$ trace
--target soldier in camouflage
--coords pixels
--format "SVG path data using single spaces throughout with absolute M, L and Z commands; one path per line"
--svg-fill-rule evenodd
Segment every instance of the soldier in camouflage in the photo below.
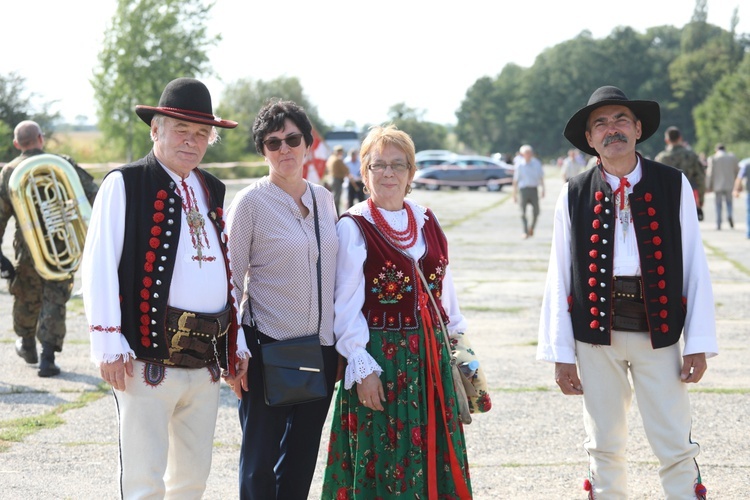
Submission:
M 682 171 L 687 178 L 691 186 L 696 197 L 696 203 L 699 220 L 703 220 L 703 213 L 702 208 L 706 187 L 706 173 L 698 155 L 693 151 L 685 146 L 680 130 L 676 127 L 672 126 L 665 131 L 665 137 L 666 149 L 658 154 L 655 158 L 655 161 L 674 167 Z
M 59 375 L 60 369 L 55 363 L 55 352 L 61 352 L 66 331 L 66 304 L 71 295 L 74 278 L 61 281 L 45 281 L 35 270 L 30 252 L 17 223 L 13 244 L 17 261 L 16 266 L 0 252 L 0 276 L 9 280 L 9 291 L 14 296 L 13 313 L 13 326 L 18 338 L 15 346 L 17 354 L 29 364 L 39 363 L 38 375 L 43 378 Z M 10 217 L 15 215 L 9 192 L 9 181 L 14 168 L 27 158 L 43 153 L 44 136 L 37 122 L 27 120 L 18 124 L 14 131 L 13 145 L 21 151 L 20 155 L 4 166 L 0 172 L 0 244 Z M 78 166 L 70 157 L 60 155 L 76 169 L 87 197 L 92 204 L 98 188 L 91 175 Z M 41 363 L 38 356 L 36 341 L 37 337 L 42 345 Z

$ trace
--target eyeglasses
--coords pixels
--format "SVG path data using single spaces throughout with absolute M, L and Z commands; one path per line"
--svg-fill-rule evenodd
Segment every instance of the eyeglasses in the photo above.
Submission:
M 377 163 L 369 164 L 367 168 L 373 172 L 384 172 L 389 165 L 393 171 L 397 173 L 403 173 L 409 170 L 410 168 L 409 164 L 398 162 L 389 164 L 381 163 Z
M 297 148 L 301 143 L 303 138 L 303 134 L 292 134 L 283 139 L 277 138 L 272 138 L 264 140 L 263 143 L 269 151 L 276 151 L 280 149 L 283 141 L 291 148 Z

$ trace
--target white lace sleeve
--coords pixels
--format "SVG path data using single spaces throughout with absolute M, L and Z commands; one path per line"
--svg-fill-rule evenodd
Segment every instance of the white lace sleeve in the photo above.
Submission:
M 369 374 L 376 372 L 379 377 L 383 370 L 365 349 L 361 348 L 349 355 L 344 381 L 344 388 L 348 390 L 356 383 L 361 383 Z

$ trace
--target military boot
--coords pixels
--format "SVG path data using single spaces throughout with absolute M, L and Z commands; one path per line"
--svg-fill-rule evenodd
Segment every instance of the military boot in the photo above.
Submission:
M 36 364 L 38 361 L 38 357 L 36 345 L 36 339 L 33 337 L 28 338 L 25 337 L 16 339 L 15 347 L 16 353 L 28 363 L 31 364 Z
M 61 370 L 55 363 L 55 349 L 53 345 L 45 342 L 42 346 L 41 360 L 39 364 L 38 377 L 52 377 L 60 374 Z

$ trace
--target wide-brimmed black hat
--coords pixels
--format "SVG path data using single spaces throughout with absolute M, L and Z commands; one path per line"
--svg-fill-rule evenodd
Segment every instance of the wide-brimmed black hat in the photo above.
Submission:
M 660 121 L 660 108 L 658 103 L 654 101 L 636 100 L 629 100 L 621 89 L 613 86 L 603 86 L 594 91 L 589 100 L 587 105 L 575 113 L 568 122 L 564 130 L 564 135 L 568 141 L 580 150 L 594 156 L 598 155 L 595 149 L 589 146 L 585 134 L 588 117 L 597 108 L 608 105 L 620 105 L 628 107 L 641 122 L 642 132 L 641 137 L 635 142 L 640 143 L 646 140 L 657 131 Z
M 178 78 L 168 83 L 162 94 L 157 107 L 142 105 L 136 105 L 136 113 L 144 122 L 150 125 L 154 114 L 161 114 L 185 121 L 210 125 L 222 128 L 235 128 L 239 123 L 228 120 L 223 120 L 213 115 L 211 96 L 206 86 L 198 80 L 190 78 Z

